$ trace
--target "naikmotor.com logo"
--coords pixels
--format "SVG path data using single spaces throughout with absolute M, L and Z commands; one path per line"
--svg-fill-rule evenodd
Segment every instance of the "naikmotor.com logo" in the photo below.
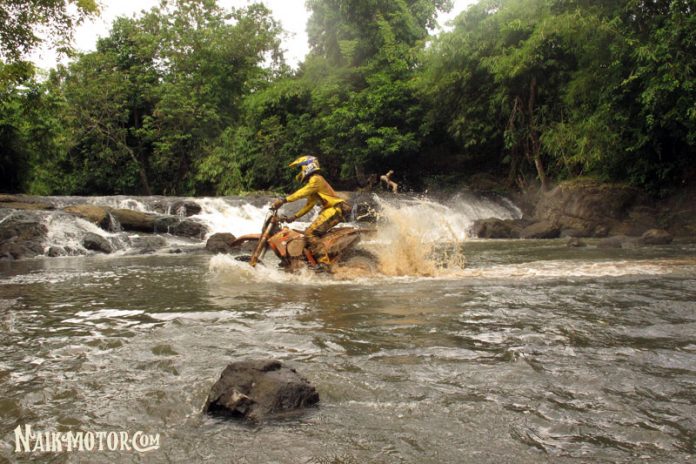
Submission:
M 148 434 L 139 430 L 132 434 L 126 431 L 99 431 L 95 432 L 91 431 L 64 432 L 50 431 L 33 431 L 30 424 L 23 427 L 18 425 L 15 430 L 15 453 L 36 453 L 49 452 L 53 453 L 74 452 L 121 451 L 143 453 L 159 449 L 160 443 L 160 434 Z

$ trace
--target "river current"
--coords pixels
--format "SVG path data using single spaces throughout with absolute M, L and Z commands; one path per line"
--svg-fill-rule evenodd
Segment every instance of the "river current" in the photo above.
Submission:
M 696 457 L 696 243 L 679 240 L 667 246 L 624 249 L 599 249 L 591 239 L 585 248 L 568 248 L 564 240 L 487 241 L 468 238 L 465 228 L 472 216 L 464 207 L 411 203 L 394 206 L 384 232 L 365 245 L 374 250 L 390 247 L 380 274 L 339 276 L 287 275 L 276 269 L 271 259 L 256 270 L 230 256 L 195 253 L 42 258 L 0 264 L 0 462 L 60 462 L 407 463 L 477 463 L 692 462 Z M 278 358 L 314 383 L 321 397 L 319 406 L 300 416 L 254 425 L 208 417 L 201 413 L 208 391 L 228 362 L 246 358 Z M 140 431 L 159 435 L 159 449 L 141 453 L 127 450 L 48 453 L 15 453 L 17 427 L 29 424 L 38 431 Z M 247 206 L 247 214 L 236 213 L 237 223 L 253 229 L 264 208 Z

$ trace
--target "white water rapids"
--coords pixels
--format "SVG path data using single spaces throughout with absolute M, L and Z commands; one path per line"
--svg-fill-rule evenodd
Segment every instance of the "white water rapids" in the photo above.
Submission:
M 494 217 L 504 219 L 521 217 L 521 212 L 510 202 L 501 198 L 489 199 L 469 194 L 457 194 L 445 201 L 414 197 L 392 197 L 385 199 L 375 196 L 370 199 L 377 209 L 382 234 L 380 240 L 394 241 L 401 237 L 424 244 L 440 242 L 458 242 L 469 238 L 471 226 L 475 220 Z M 197 204 L 202 210 L 187 219 L 205 224 L 208 230 L 206 238 L 216 233 L 226 232 L 238 236 L 259 232 L 271 202 L 271 198 L 220 197 L 216 198 L 192 198 L 166 199 L 170 204 L 178 200 Z M 49 232 L 44 247 L 47 252 L 52 246 L 69 247 L 76 254 L 93 254 L 83 247 L 82 239 L 87 233 L 99 235 L 110 243 L 116 255 L 137 254 L 137 241 L 144 234 L 121 232 L 108 232 L 84 220 L 72 216 L 47 214 L 45 222 Z M 170 207 L 164 206 L 165 200 L 161 197 L 117 197 L 55 198 L 51 200 L 60 207 L 70 204 L 87 203 L 115 208 L 129 209 L 143 213 L 176 214 Z M 166 253 L 174 249 L 191 249 L 203 246 L 199 243 L 166 234 L 160 234 L 164 240 L 160 249 Z M 303 229 L 310 223 L 317 209 L 293 224 L 294 228 Z M 299 208 L 299 202 L 290 208 L 294 211 Z M 359 226 L 355 221 L 349 225 Z

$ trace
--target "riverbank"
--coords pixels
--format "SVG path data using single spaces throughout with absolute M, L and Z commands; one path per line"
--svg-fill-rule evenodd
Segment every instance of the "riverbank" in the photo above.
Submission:
M 488 218 L 478 221 L 473 228 L 473 233 L 481 238 L 529 238 L 536 239 L 566 237 L 575 238 L 591 237 L 596 238 L 618 237 L 625 242 L 637 237 L 660 235 L 665 241 L 671 237 L 696 237 L 696 186 L 686 187 L 663 199 L 655 199 L 640 190 L 625 185 L 602 183 L 586 178 L 561 183 L 547 191 L 536 189 L 513 193 L 510 197 L 523 212 L 522 218 L 514 220 L 499 220 Z

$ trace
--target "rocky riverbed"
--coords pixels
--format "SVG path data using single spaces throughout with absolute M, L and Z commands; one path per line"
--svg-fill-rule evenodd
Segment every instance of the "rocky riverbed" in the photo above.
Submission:
M 696 237 L 696 189 L 685 189 L 669 198 L 656 200 L 630 187 L 589 181 L 574 181 L 561 184 L 550 191 L 514 196 L 511 200 L 493 193 L 464 191 L 444 199 L 411 195 L 376 195 L 369 193 L 347 193 L 354 206 L 352 222 L 375 222 L 383 219 L 382 210 L 388 204 L 411 205 L 420 213 L 411 220 L 430 220 L 429 229 L 449 231 L 442 240 L 457 241 L 472 238 L 495 239 L 539 239 L 568 238 L 569 246 L 584 246 L 583 238 L 599 238 L 599 247 L 631 247 L 670 243 L 674 237 Z M 265 195 L 211 199 L 160 197 L 41 197 L 22 195 L 0 195 L 0 259 L 21 259 L 43 256 L 53 257 L 110 253 L 145 254 L 155 252 L 229 252 L 235 234 L 257 232 L 272 196 Z

